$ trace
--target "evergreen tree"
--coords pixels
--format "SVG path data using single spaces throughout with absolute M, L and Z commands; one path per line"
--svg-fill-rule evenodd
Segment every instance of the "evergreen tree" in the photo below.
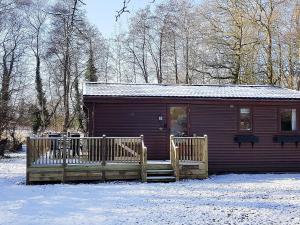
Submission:
M 42 125 L 41 116 L 39 115 L 41 115 L 40 111 L 36 105 L 32 105 L 30 111 L 32 112 L 31 115 L 31 121 L 33 133 L 36 134 L 38 133 Z
M 93 82 L 97 82 L 98 78 L 96 74 L 97 72 L 97 70 L 94 63 L 94 55 L 92 45 L 92 41 L 90 38 L 89 51 L 89 58 L 87 64 L 87 69 L 85 73 L 85 77 L 87 81 Z
M 48 125 L 49 111 L 48 113 L 47 106 L 47 100 L 45 96 L 45 91 L 44 93 L 42 81 L 40 74 L 40 59 L 38 55 L 36 55 L 37 62 L 36 69 L 36 80 L 35 78 L 36 85 L 37 97 L 38 103 L 38 107 L 37 109 L 40 115 L 38 117 L 40 118 L 35 121 L 37 123 L 33 126 L 36 126 L 37 131 L 41 130 L 45 130 Z

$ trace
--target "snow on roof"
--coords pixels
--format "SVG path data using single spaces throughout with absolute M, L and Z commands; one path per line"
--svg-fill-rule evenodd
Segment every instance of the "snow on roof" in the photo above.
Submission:
M 240 98 L 263 99 L 300 99 L 300 92 L 298 91 L 276 86 L 264 85 L 184 85 L 162 84 L 124 84 L 88 82 L 84 84 L 83 96 L 120 97 L 177 97 L 200 98 Z

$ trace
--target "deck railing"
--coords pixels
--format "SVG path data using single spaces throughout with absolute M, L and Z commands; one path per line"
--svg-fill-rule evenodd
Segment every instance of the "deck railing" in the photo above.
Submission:
M 143 141 L 143 136 L 139 137 L 107 137 L 104 135 L 101 137 L 69 137 L 65 136 L 61 137 L 32 137 L 27 139 L 28 152 L 27 165 L 57 165 L 80 164 L 100 164 L 104 165 L 109 162 L 124 163 L 141 163 L 142 153 L 145 154 L 145 147 Z
M 208 138 L 206 134 L 202 137 L 174 137 L 172 134 L 170 137 L 170 157 L 172 166 L 175 172 L 176 179 L 178 180 L 179 178 L 179 168 L 180 164 L 186 163 L 189 162 L 202 162 L 206 163 L 206 168 L 207 166 L 208 156 L 207 151 L 208 153 Z

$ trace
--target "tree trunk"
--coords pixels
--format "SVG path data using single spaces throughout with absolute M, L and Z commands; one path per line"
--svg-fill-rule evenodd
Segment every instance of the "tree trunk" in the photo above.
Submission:
M 163 79 L 162 72 L 162 52 L 163 38 L 163 34 L 164 33 L 160 32 L 160 37 L 159 52 L 159 78 L 158 83 L 162 83 Z
M 271 30 L 268 29 L 268 38 L 267 55 L 267 72 L 268 74 L 269 84 L 273 85 L 275 84 L 274 77 L 273 62 L 272 58 L 273 46 L 272 47 L 273 43 Z
M 79 129 L 84 132 L 85 132 L 84 121 L 84 119 L 82 107 L 82 101 L 81 94 L 79 88 L 79 77 L 78 66 L 76 62 L 75 64 L 75 77 L 74 81 L 75 99 L 75 113 L 77 116 L 78 123 L 79 125 Z
M 175 78 L 176 85 L 177 84 L 179 84 L 178 69 L 178 61 L 177 57 L 176 44 L 176 37 L 174 33 L 173 36 L 173 46 L 174 62 Z
M 63 87 L 64 91 L 63 95 L 64 111 L 64 115 L 63 132 L 67 132 L 69 127 L 69 120 L 70 116 L 69 105 L 69 95 L 70 77 L 70 63 L 69 40 L 69 34 L 65 34 L 67 35 L 66 42 L 66 49 L 64 61 L 64 65 L 63 82 Z
M 186 37 L 186 50 L 185 48 L 186 52 L 186 56 L 185 63 L 186 70 L 185 83 L 188 84 L 190 83 L 189 70 L 189 39 L 190 38 Z
M 146 28 L 144 28 L 143 39 L 142 54 L 143 56 L 142 57 L 143 73 L 144 78 L 145 82 L 145 83 L 149 83 L 149 81 L 147 69 L 147 64 L 146 51 L 145 53 L 146 49 Z

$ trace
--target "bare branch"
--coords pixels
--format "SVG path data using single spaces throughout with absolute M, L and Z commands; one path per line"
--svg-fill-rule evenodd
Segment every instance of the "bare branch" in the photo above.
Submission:
M 121 16 L 123 13 L 130 13 L 129 9 L 128 11 L 128 6 L 131 1 L 132 0 L 124 0 L 123 3 L 123 5 L 121 9 L 115 12 L 117 13 L 115 17 L 116 19 L 117 22 L 118 20 Z M 151 0 L 150 3 L 155 3 L 156 0 Z
M 116 21 L 118 21 L 118 20 L 121 16 L 123 13 L 127 13 L 131 12 L 126 8 L 128 8 L 128 4 L 129 4 L 131 0 L 124 0 L 123 3 L 123 5 L 121 9 L 115 12 L 117 13 L 116 17 Z

